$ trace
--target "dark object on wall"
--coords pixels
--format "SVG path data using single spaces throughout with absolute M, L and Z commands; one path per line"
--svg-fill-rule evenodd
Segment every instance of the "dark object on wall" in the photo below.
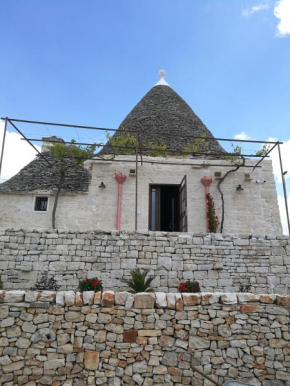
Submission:
M 34 287 L 33 287 L 30 289 L 36 291 L 34 290 L 41 291 L 46 290 L 57 291 L 60 287 L 60 285 L 58 285 L 52 274 L 49 278 L 48 273 L 49 272 L 43 272 L 41 275 L 41 276 L 36 283 Z
M 240 283 L 239 290 L 240 293 L 248 293 L 251 289 L 252 286 L 250 284 L 246 284 Z

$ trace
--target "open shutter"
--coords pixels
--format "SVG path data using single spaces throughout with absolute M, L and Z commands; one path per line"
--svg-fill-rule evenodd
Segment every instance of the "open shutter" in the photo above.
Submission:
M 186 182 L 186 174 L 179 185 L 179 197 L 180 209 L 180 213 L 179 224 L 180 232 L 187 232 L 188 225 L 187 224 L 187 201 Z
M 156 186 L 151 186 L 150 191 L 150 203 L 149 230 L 156 231 L 160 231 L 161 227 L 161 219 L 160 215 L 161 207 L 161 201 L 160 203 L 161 197 L 161 192 L 160 187 Z

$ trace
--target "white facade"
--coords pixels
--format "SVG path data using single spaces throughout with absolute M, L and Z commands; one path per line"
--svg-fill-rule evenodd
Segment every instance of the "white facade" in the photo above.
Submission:
M 115 179 L 115 174 L 122 173 L 128 177 L 122 185 L 123 191 L 121 210 L 121 230 L 135 230 L 135 193 L 136 175 L 130 175 L 130 169 L 135 169 L 135 162 L 91 161 L 86 164 L 92 175 L 88 193 L 64 194 L 60 196 L 56 217 L 56 227 L 60 229 L 83 230 L 116 230 L 117 202 L 118 185 Z M 230 174 L 221 185 L 224 194 L 225 204 L 225 219 L 223 233 L 259 234 L 280 235 L 282 231 L 271 161 L 265 159 L 253 173 L 251 168 L 241 168 L 236 172 Z M 221 201 L 217 186 L 218 180 L 214 172 L 221 172 L 222 176 L 231 166 L 225 161 L 218 160 L 204 161 L 200 159 L 195 160 L 171 158 L 166 159 L 142 157 L 146 160 L 183 163 L 185 165 L 167 165 L 146 163 L 138 165 L 138 230 L 149 230 L 149 194 L 150 184 L 174 184 L 179 185 L 186 174 L 187 180 L 187 201 L 188 231 L 196 233 L 201 232 L 206 232 L 206 213 L 205 190 L 199 179 L 205 175 L 212 178 L 210 192 L 215 201 L 216 213 L 220 219 L 221 211 Z M 12 227 L 21 228 L 51 228 L 51 215 L 54 199 L 54 193 L 40 191 L 28 194 L 10 193 L 0 193 L 0 228 Z M 38 212 L 34 210 L 34 197 L 44 194 L 49 196 L 47 212 Z M 134 156 L 117 156 L 117 160 L 127 159 L 134 160 Z M 230 167 L 209 166 L 216 163 L 228 165 Z M 189 166 L 185 163 L 195 163 L 201 166 Z M 247 161 L 247 165 L 255 165 L 254 161 Z M 242 185 L 244 190 L 237 190 L 238 185 Z M 250 174 L 250 179 L 245 177 L 245 173 Z M 106 187 L 100 188 L 102 181 Z

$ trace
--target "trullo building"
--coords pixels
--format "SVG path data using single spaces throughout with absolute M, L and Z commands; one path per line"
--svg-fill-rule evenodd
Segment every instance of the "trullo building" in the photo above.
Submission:
M 224 218 L 223 231 L 229 233 L 264 234 L 273 235 L 282 233 L 271 160 L 265 159 L 258 168 L 252 169 L 258 160 L 243 158 L 243 166 L 227 176 L 220 186 L 223 194 L 224 204 L 223 208 L 218 185 L 226 172 L 234 167 L 227 153 L 191 108 L 165 81 L 163 71 L 159 81 L 141 100 L 125 118 L 110 143 L 118 143 L 118 138 L 125 133 L 138 139 L 137 164 L 135 154 L 116 154 L 113 146 L 104 146 L 95 159 L 86 161 L 84 167 L 71 167 L 67 173 L 57 209 L 56 218 L 57 228 L 77 230 L 111 230 L 115 229 L 128 230 L 143 230 L 187 232 L 208 232 L 208 214 L 205 193 L 208 188 L 214 202 L 216 213 L 220 220 L 224 208 Z M 0 185 L 0 227 L 51 228 L 51 214 L 59 177 L 59 173 L 49 149 L 49 142 L 54 138 L 44 140 L 43 154 L 50 162 L 52 166 L 48 167 L 44 158 L 39 156 L 12 178 Z

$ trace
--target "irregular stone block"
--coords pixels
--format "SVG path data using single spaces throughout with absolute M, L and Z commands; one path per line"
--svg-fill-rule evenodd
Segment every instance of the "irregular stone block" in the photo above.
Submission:
M 37 328 L 38 327 L 33 324 L 28 322 L 24 322 L 22 326 L 22 331 L 30 333 L 31 333 L 33 334 L 36 330 Z
M 126 330 L 128 331 L 124 331 L 123 336 L 123 342 L 128 343 L 135 343 L 137 339 L 138 335 L 138 331 L 136 330 Z
M 58 291 L 56 294 L 56 305 L 63 306 L 65 305 L 65 291 Z
M 261 294 L 260 297 L 260 302 L 263 303 L 272 304 L 274 303 L 276 299 L 276 295 L 272 294 Z
M 220 299 L 220 293 L 216 292 L 218 293 L 201 293 L 202 300 L 201 303 L 203 305 L 207 305 L 219 303 Z
M 144 359 L 144 361 L 136 362 L 133 363 L 133 373 L 146 373 L 147 371 L 147 363 Z
M 7 355 L 3 356 L 1 356 L 0 359 L 0 366 L 8 365 L 12 363 L 12 362 L 9 356 Z
M 70 322 L 80 322 L 84 320 L 85 318 L 86 317 L 82 314 L 78 312 L 70 311 L 65 314 L 65 319 Z
M 95 293 L 94 298 L 94 304 L 99 304 L 97 305 L 101 304 L 102 297 L 102 293 L 103 292 L 99 291 Z
M 54 330 L 47 328 L 43 328 L 33 333 L 35 334 L 31 337 L 31 341 L 34 343 L 36 343 L 40 341 L 49 342 L 51 342 L 55 340 L 56 339 L 56 335 Z
M 38 298 L 39 294 L 39 292 L 37 291 L 29 291 L 25 292 L 25 302 L 36 302 Z
M 125 305 L 129 294 L 126 292 L 118 292 L 116 293 L 115 294 L 115 304 L 118 305 Z
M 178 311 L 182 311 L 184 307 L 183 302 L 182 295 L 179 293 L 178 293 L 174 296 L 176 296 L 176 310 Z
M 166 366 L 173 366 L 173 367 L 177 366 L 178 361 L 177 354 L 174 352 L 167 351 L 164 355 L 162 359 L 161 358 L 161 363 Z
M 104 291 L 102 295 L 102 306 L 108 308 L 113 307 L 114 305 L 115 296 L 113 291 Z
M 85 305 L 89 305 L 93 304 L 94 300 L 94 295 L 95 295 L 94 291 L 85 291 L 82 293 L 83 297 L 83 304 Z
M 145 337 L 156 337 L 161 335 L 161 330 L 138 330 L 138 336 Z
M 75 292 L 73 291 L 66 291 L 64 295 L 65 301 L 65 305 L 68 307 L 74 306 L 75 304 Z
M 13 325 L 15 320 L 14 317 L 9 317 L 7 318 L 2 320 L 0 324 L 1 329 L 2 328 L 5 328 Z
M 134 301 L 134 295 L 130 294 L 129 293 L 126 301 L 125 308 L 126 309 L 131 309 L 133 307 Z
M 75 301 L 77 307 L 81 307 L 83 304 L 83 297 L 82 293 L 78 292 L 76 292 Z
M 201 303 L 201 296 L 200 294 L 184 293 L 182 294 L 183 302 L 184 306 L 192 306 L 197 305 Z
M 97 320 L 97 316 L 98 318 L 97 314 L 93 313 L 89 313 L 91 314 L 86 315 L 86 321 L 88 321 L 90 323 L 95 323 Z
M 84 366 L 86 370 L 98 370 L 99 360 L 99 352 L 95 351 L 85 351 L 84 356 Z
M 237 293 L 238 300 L 240 303 L 255 302 L 259 301 L 260 300 L 260 296 L 256 294 L 250 293 Z
M 255 304 L 245 304 L 240 307 L 240 312 L 243 313 L 249 313 L 258 312 L 260 308 L 260 306 Z
M 134 295 L 134 308 L 139 309 L 150 309 L 154 308 L 155 299 L 155 295 L 152 293 L 139 293 Z
M 40 293 L 38 299 L 39 302 L 52 302 L 54 301 L 56 296 L 56 292 L 54 291 L 43 291 L 41 292 Z
M 225 294 L 221 294 L 221 303 L 226 304 L 237 304 L 237 298 L 236 294 L 232 293 L 223 293 Z
M 9 310 L 8 306 L 0 306 L 0 320 L 2 320 L 8 317 L 9 313 Z
M 24 301 L 25 291 L 14 290 L 12 291 L 5 291 L 4 294 L 4 301 L 7 303 L 19 303 Z
M 277 305 L 281 306 L 290 307 L 290 296 L 287 296 L 277 295 L 276 302 Z
M 22 369 L 24 366 L 24 361 L 18 361 L 10 364 L 6 365 L 3 366 L 2 369 L 4 373 L 8 373 Z
M 173 309 L 173 310 L 175 309 L 176 301 L 176 294 L 174 293 L 168 293 L 166 294 L 167 302 L 167 308 L 169 309 Z
M 61 367 L 64 367 L 65 365 L 65 360 L 64 358 L 62 359 L 56 359 L 48 360 L 44 362 L 44 370 L 56 370 Z
M 199 349 L 206 349 L 210 347 L 210 341 L 209 339 L 197 336 L 194 336 L 190 335 L 189 338 L 189 346 L 190 348 Z
M 164 335 L 162 335 L 159 339 L 159 345 L 162 347 L 172 347 L 174 344 L 175 340 L 176 339 L 170 336 Z
M 165 308 L 167 307 L 167 303 L 166 294 L 161 292 L 156 292 L 155 294 L 156 300 L 156 304 L 157 308 Z
M 20 337 L 19 338 L 14 345 L 20 349 L 27 349 L 31 344 L 30 340 L 26 338 Z

